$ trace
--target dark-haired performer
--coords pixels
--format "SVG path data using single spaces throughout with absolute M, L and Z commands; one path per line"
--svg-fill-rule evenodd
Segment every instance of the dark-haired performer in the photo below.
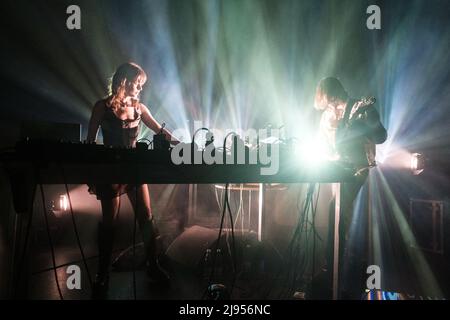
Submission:
M 104 145 L 122 147 L 135 147 L 139 131 L 141 121 L 154 132 L 162 131 L 170 142 L 174 144 L 179 142 L 154 119 L 146 106 L 139 101 L 139 96 L 147 77 L 143 69 L 135 63 L 125 63 L 120 65 L 113 76 L 109 96 L 97 102 L 93 109 L 88 129 L 87 141 L 92 142 L 96 141 L 98 130 L 101 126 L 103 135 Z M 136 213 L 146 251 L 147 269 L 149 277 L 159 282 L 166 282 L 168 278 L 167 274 L 161 269 L 157 261 L 156 248 L 157 231 L 154 222 L 151 210 L 149 191 L 146 184 L 139 185 L 129 184 L 98 184 L 90 186 L 89 191 L 97 196 L 101 202 L 103 218 L 98 229 L 99 263 L 93 290 L 93 299 L 106 299 L 109 279 L 109 270 L 112 252 L 115 226 L 114 225 L 119 209 L 121 195 L 126 192 L 133 207 L 138 209 Z
M 375 145 L 383 143 L 387 137 L 386 130 L 381 123 L 379 115 L 374 105 L 376 100 L 372 98 L 356 99 L 350 97 L 338 79 L 333 77 L 328 77 L 321 80 L 317 87 L 315 97 L 315 108 L 322 111 L 320 126 L 321 134 L 329 144 L 333 158 L 348 162 L 354 166 L 359 173 L 355 182 L 349 183 L 342 183 L 340 192 L 341 196 L 340 205 L 341 211 L 339 226 L 339 285 L 340 289 L 339 298 L 346 299 L 359 299 L 365 288 L 364 276 L 365 272 L 363 255 L 358 252 L 364 246 L 360 243 L 353 246 L 354 242 L 349 242 L 350 228 L 354 215 L 353 205 L 356 197 L 367 177 L 369 168 L 376 165 L 375 160 Z M 365 234 L 366 230 L 363 230 L 364 238 L 367 238 Z M 329 262 L 328 268 L 332 267 Z M 363 245 L 367 239 L 362 241 Z

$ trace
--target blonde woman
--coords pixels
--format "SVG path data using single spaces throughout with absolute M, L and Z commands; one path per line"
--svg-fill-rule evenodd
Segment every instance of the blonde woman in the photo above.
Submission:
M 179 143 L 176 139 L 156 121 L 145 105 L 140 102 L 140 94 L 147 79 L 147 75 L 139 65 L 130 62 L 120 65 L 113 76 L 109 96 L 104 99 L 97 101 L 93 109 L 88 128 L 87 142 L 96 142 L 99 127 L 101 127 L 104 145 L 119 147 L 135 147 L 141 122 L 155 132 L 163 132 L 168 140 L 173 144 Z M 114 223 L 118 213 L 121 195 L 126 193 L 133 207 L 138 208 L 136 214 L 146 250 L 147 269 L 149 277 L 158 282 L 168 282 L 168 274 L 161 269 L 157 261 L 156 246 L 157 231 L 155 227 L 151 210 L 149 191 L 147 185 L 119 184 L 97 184 L 88 186 L 90 193 L 95 194 L 101 203 L 103 217 L 98 229 L 98 241 L 99 257 L 98 270 L 94 283 L 93 298 L 98 299 L 106 298 L 108 289 L 109 275 L 114 235 Z

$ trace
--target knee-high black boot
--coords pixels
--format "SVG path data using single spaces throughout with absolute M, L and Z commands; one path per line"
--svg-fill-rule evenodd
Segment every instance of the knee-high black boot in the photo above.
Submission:
M 151 281 L 161 283 L 166 283 L 169 281 L 169 277 L 166 271 L 162 269 L 159 263 L 158 258 L 158 244 L 159 234 L 152 218 L 149 220 L 145 221 L 141 227 L 141 231 L 145 248 L 146 254 L 146 261 L 147 273 Z
M 93 287 L 92 299 L 106 299 L 109 285 L 109 272 L 111 261 L 114 234 L 114 230 L 112 226 L 106 227 L 104 223 L 100 222 L 98 225 L 98 250 L 99 256 L 98 265 L 98 269 Z

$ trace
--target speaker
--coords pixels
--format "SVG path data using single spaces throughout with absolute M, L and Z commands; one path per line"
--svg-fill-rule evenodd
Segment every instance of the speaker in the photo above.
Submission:
M 198 273 L 208 273 L 207 269 L 214 265 L 214 258 L 216 261 L 215 266 L 217 275 L 223 274 L 224 275 L 231 273 L 235 267 L 237 272 L 242 273 L 249 273 L 256 275 L 262 272 L 271 272 L 279 266 L 282 259 L 275 247 L 270 243 L 265 241 L 259 242 L 257 238 L 257 234 L 251 231 L 236 230 L 234 233 L 234 243 L 230 229 L 223 230 L 220 241 L 220 245 L 216 248 L 218 235 L 218 229 L 213 229 L 202 227 L 197 225 L 186 229 L 181 235 L 176 238 L 168 248 L 166 252 L 166 256 L 173 261 L 180 265 L 194 270 Z
M 410 244 L 412 246 L 427 251 L 440 254 L 444 254 L 444 202 L 436 200 L 410 199 L 410 223 L 412 232 L 413 232 L 415 241 Z
M 218 235 L 218 230 L 207 228 L 196 225 L 188 228 L 173 241 L 167 249 L 166 256 L 182 266 L 194 269 L 201 263 L 208 248 L 210 248 L 217 239 Z

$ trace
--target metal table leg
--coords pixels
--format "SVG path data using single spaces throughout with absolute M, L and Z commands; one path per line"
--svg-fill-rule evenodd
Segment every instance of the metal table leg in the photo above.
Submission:
M 333 263 L 333 293 L 332 297 L 334 301 L 338 299 L 339 273 L 339 233 L 340 211 L 340 191 L 341 183 L 333 183 L 333 187 L 335 195 L 335 204 L 334 235 L 334 240 Z

